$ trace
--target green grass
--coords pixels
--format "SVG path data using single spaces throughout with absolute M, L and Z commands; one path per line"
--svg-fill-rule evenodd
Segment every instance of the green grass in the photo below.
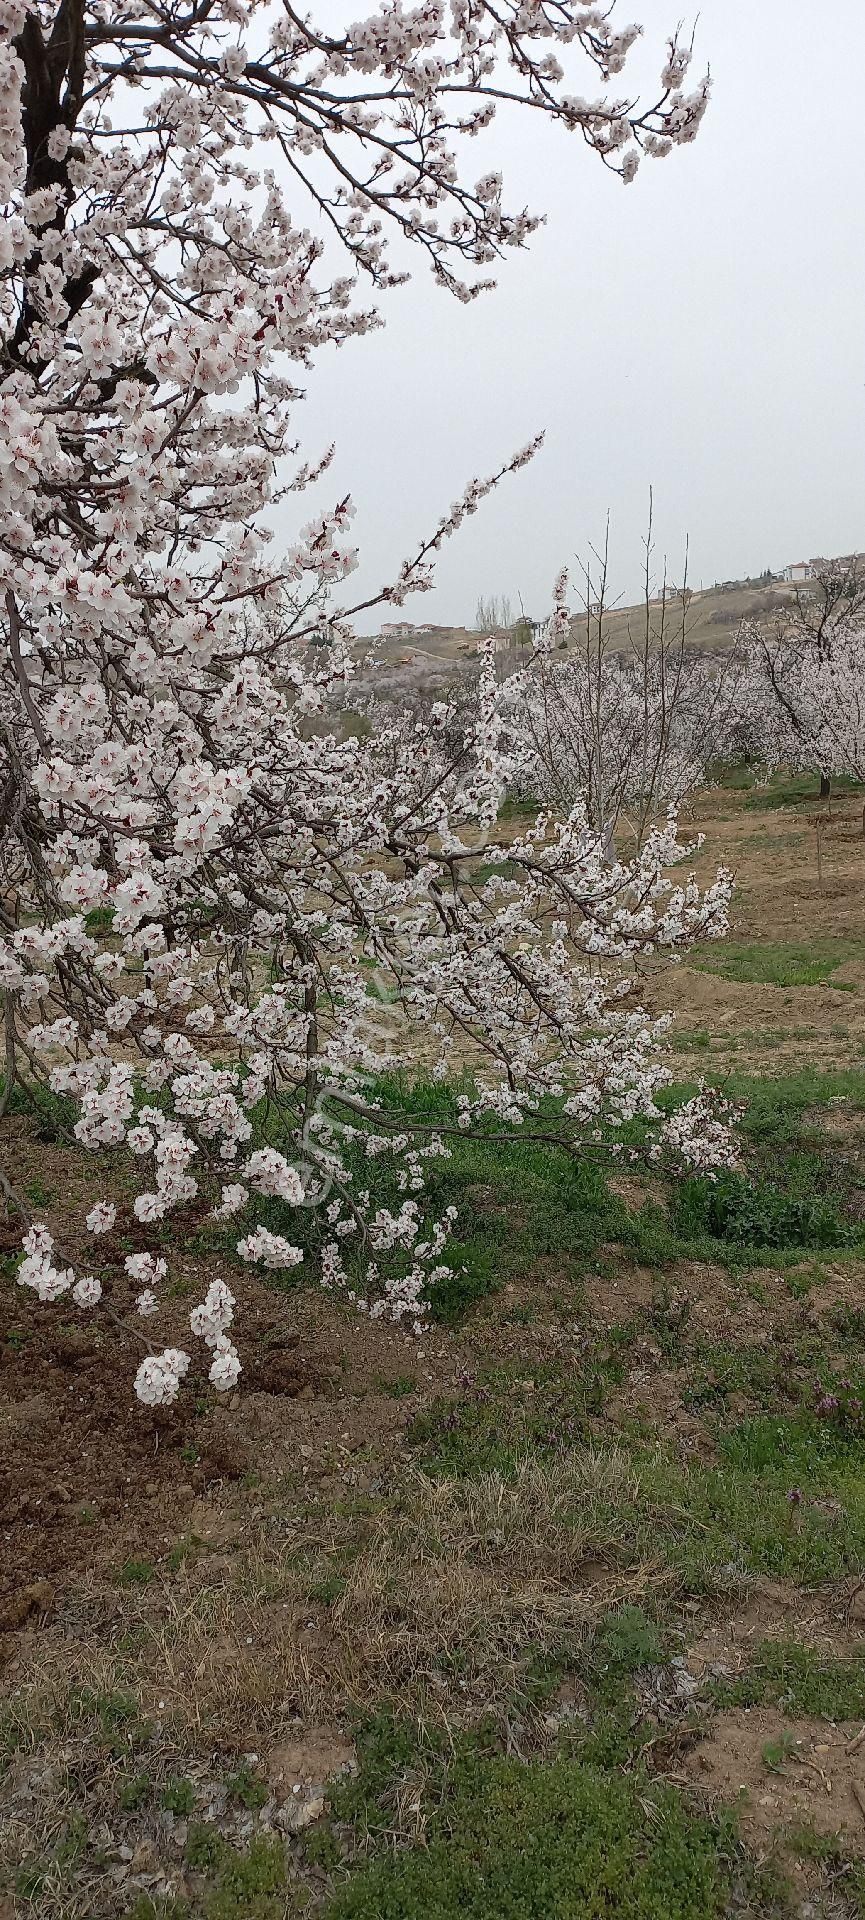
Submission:
M 792 1489 L 807 1485 L 829 1490 L 838 1470 L 865 1468 L 865 1446 L 862 1434 L 839 1422 L 819 1417 L 805 1408 L 788 1415 L 766 1413 L 744 1421 L 723 1436 L 721 1444 L 724 1457 L 743 1472 L 754 1476 L 781 1475 Z
M 472 869 L 471 876 L 472 883 L 477 886 L 482 885 L 492 879 L 497 878 L 506 881 L 519 880 L 523 870 L 518 862 L 507 858 L 501 861 L 480 862 L 477 867 Z
M 536 1412 L 529 1397 L 514 1390 L 514 1377 L 500 1374 L 464 1400 L 440 1400 L 408 1430 L 423 1469 L 435 1476 L 476 1481 L 492 1471 L 513 1483 L 527 1459 L 546 1459 L 574 1528 L 586 1538 L 586 1551 L 629 1570 L 662 1560 L 682 1593 L 698 1595 L 727 1589 L 731 1575 L 760 1573 L 807 1587 L 859 1573 L 865 1562 L 865 1448 L 856 1433 L 845 1434 L 806 1410 L 739 1423 L 721 1437 L 721 1458 L 717 1464 L 677 1458 L 651 1443 L 649 1434 L 619 1432 L 616 1446 L 591 1434 L 577 1379 L 557 1425 L 551 1423 L 547 1404 Z
M 819 1650 L 786 1640 L 763 1640 L 754 1648 L 747 1672 L 732 1679 L 719 1681 L 712 1691 L 718 1705 L 725 1708 L 749 1708 L 761 1705 L 773 1705 L 791 1717 L 823 1717 L 836 1722 L 865 1721 L 865 1652 L 859 1652 L 846 1661 Z
M 594 1638 L 590 1658 L 591 1677 L 595 1693 L 603 1700 L 620 1696 L 623 1681 L 644 1669 L 662 1666 L 665 1655 L 664 1639 L 657 1624 L 641 1607 L 628 1604 L 607 1615 Z
M 591 1438 L 590 1414 L 600 1412 L 610 1385 L 621 1380 L 624 1368 L 614 1353 L 589 1362 L 577 1372 L 552 1365 L 496 1368 L 454 1397 L 441 1397 L 415 1418 L 408 1430 L 409 1443 L 422 1451 L 426 1467 L 437 1473 L 464 1475 L 494 1470 L 510 1478 L 527 1455 L 549 1458 L 587 1444 Z
M 830 1105 L 849 1109 L 851 1119 L 865 1110 L 865 1075 L 860 1068 L 822 1073 L 803 1068 L 785 1076 L 761 1077 L 740 1073 L 712 1077 L 738 1109 L 735 1124 L 742 1143 L 746 1174 L 720 1177 L 713 1196 L 706 1181 L 684 1181 L 672 1199 L 671 1228 L 680 1236 L 704 1237 L 736 1260 L 750 1248 L 771 1251 L 772 1263 L 784 1265 L 785 1248 L 860 1246 L 863 1238 L 862 1208 L 863 1174 L 854 1125 L 849 1138 L 827 1132 L 820 1117 Z
M 258 1810 L 264 1805 L 268 1797 L 268 1788 L 260 1776 L 256 1774 L 249 1762 L 243 1760 L 235 1772 L 226 1779 L 226 1789 L 230 1797 L 249 1811 Z
M 789 1844 L 791 1853 L 803 1861 L 817 1863 L 826 1870 L 830 1889 L 843 1885 L 845 1905 L 835 1911 L 846 1920 L 865 1920 L 865 1865 L 851 1859 L 842 1834 L 831 1835 L 804 1824 L 791 1832 Z M 819 1909 L 814 1908 L 815 1920 L 819 1920 Z
M 116 1576 L 118 1583 L 123 1586 L 147 1586 L 156 1576 L 156 1570 L 151 1561 L 128 1559 L 119 1570 Z
M 809 1191 L 787 1192 L 768 1181 L 753 1182 L 740 1174 L 731 1172 L 712 1179 L 702 1176 L 687 1177 L 678 1187 L 671 1211 L 673 1225 L 682 1238 L 698 1241 L 707 1237 L 745 1247 L 770 1249 L 811 1248 L 836 1248 L 855 1243 L 865 1237 L 865 1226 L 855 1227 L 843 1221 L 834 1202 Z
M 13 1087 L 7 1111 L 10 1115 L 27 1116 L 35 1118 L 37 1139 L 47 1142 L 70 1140 L 79 1112 L 76 1102 L 69 1097 L 55 1094 L 35 1083 L 24 1086 L 18 1083 Z M 0 1092 L 6 1083 L 0 1073 Z
M 777 1738 L 766 1741 L 761 1751 L 762 1764 L 768 1772 L 778 1773 L 783 1771 L 784 1765 L 796 1751 L 796 1739 L 791 1733 L 785 1730 Z
M 446 1260 L 451 1272 L 433 1287 L 432 1315 L 442 1322 L 455 1321 L 508 1284 L 545 1276 L 576 1289 L 613 1242 L 621 1258 L 664 1270 L 683 1257 L 720 1259 L 730 1266 L 748 1265 L 763 1247 L 841 1246 L 847 1242 L 843 1186 L 844 1156 L 813 1132 L 813 1110 L 841 1097 L 865 1106 L 865 1071 L 828 1075 L 801 1074 L 768 1081 L 740 1075 L 726 1076 L 722 1084 L 733 1099 L 745 1103 L 739 1126 L 755 1171 L 754 1193 L 741 1186 L 735 1206 L 725 1185 L 725 1218 L 719 1225 L 719 1200 L 690 1186 L 668 1211 L 660 1184 L 655 1198 L 632 1210 L 610 1188 L 605 1168 L 577 1152 L 525 1137 L 533 1129 L 554 1131 L 563 1124 L 559 1103 L 549 1101 L 525 1134 L 507 1137 L 492 1119 L 479 1138 L 450 1137 L 448 1158 L 427 1162 L 427 1210 L 432 1217 L 454 1204 L 458 1217 Z M 267 1279 L 276 1291 L 317 1283 L 319 1249 L 325 1227 L 316 1209 L 289 1209 L 277 1200 L 253 1197 L 246 1226 L 261 1224 L 304 1246 L 304 1265 Z M 416 1081 L 395 1075 L 380 1079 L 371 1092 L 388 1110 L 453 1127 L 462 1086 Z M 399 1205 L 401 1197 L 386 1156 L 371 1162 L 358 1153 L 355 1171 L 378 1205 Z M 75 1119 L 73 1105 L 34 1092 L 41 1133 L 52 1138 Z M 234 1259 L 237 1234 L 232 1228 L 207 1226 L 193 1234 L 192 1248 L 206 1255 L 218 1250 Z M 761 1165 L 770 1164 L 777 1179 L 780 1152 L 788 1176 L 776 1199 L 760 1188 Z M 278 1116 L 254 1116 L 263 1137 L 279 1143 Z M 645 1122 L 622 1129 L 623 1143 L 640 1150 L 646 1134 Z M 694 1088 L 680 1084 L 665 1091 L 660 1104 L 670 1110 Z M 363 1285 L 362 1260 L 348 1246 L 345 1252 L 350 1278 Z M 397 1252 L 381 1263 L 398 1275 L 408 1258 Z M 700 1033 L 684 1037 L 699 1050 L 710 1037 Z M 28 1098 L 16 1090 L 13 1108 L 25 1111 Z
M 745 1110 L 741 1123 L 750 1139 L 788 1140 L 799 1134 L 806 1115 L 834 1103 L 847 1102 L 854 1110 L 865 1111 L 865 1070 L 853 1068 L 820 1073 L 811 1067 L 804 1067 L 786 1075 L 766 1076 L 735 1074 L 725 1077 L 723 1084 L 732 1099 L 744 1102 Z
M 838 968 L 847 962 L 861 958 L 861 944 L 833 938 L 806 942 L 719 942 L 695 947 L 688 957 L 688 964 L 700 970 L 740 984 L 765 984 L 788 988 L 825 983 Z M 847 991 L 856 990 L 851 986 L 832 982 Z
M 186 1865 L 192 1873 L 205 1877 L 205 1887 L 189 1915 L 191 1920 L 232 1920 L 285 1920 L 287 1881 L 285 1854 L 281 1840 L 269 1835 L 255 1836 L 244 1850 L 236 1848 L 221 1836 L 215 1826 L 199 1824 L 190 1828 L 186 1852 Z
M 688 1356 L 688 1380 L 683 1396 L 686 1405 L 703 1413 L 724 1415 L 732 1399 L 749 1401 L 762 1412 L 768 1407 L 782 1411 L 793 1410 L 802 1402 L 802 1377 L 816 1378 L 825 1350 L 825 1336 L 819 1329 L 803 1334 L 800 1330 L 793 1352 L 771 1345 L 697 1343 Z
M 445 1208 L 454 1204 L 458 1216 L 447 1254 L 450 1276 L 436 1283 L 430 1299 L 435 1319 L 452 1322 L 509 1282 L 537 1276 L 541 1263 L 554 1263 L 560 1277 L 577 1282 L 604 1245 L 613 1240 L 632 1248 L 634 1258 L 670 1261 L 680 1252 L 661 1204 L 634 1213 L 611 1191 L 603 1168 L 560 1147 L 519 1135 L 507 1137 L 492 1119 L 479 1138 L 449 1137 L 449 1155 L 426 1165 L 426 1208 L 429 1216 L 439 1217 Z M 286 1234 L 305 1248 L 305 1264 L 268 1282 L 286 1290 L 317 1279 L 317 1249 L 324 1228 L 314 1209 L 290 1210 L 277 1200 L 252 1199 L 248 1223 Z M 448 1086 L 394 1076 L 378 1081 L 374 1095 L 393 1112 L 455 1128 L 460 1084 Z M 358 1151 L 356 1172 L 376 1206 L 399 1206 L 401 1197 L 386 1156 L 370 1161 Z M 237 1233 L 207 1228 L 195 1242 L 203 1252 L 217 1246 L 231 1256 Z M 363 1285 L 361 1263 L 348 1243 L 344 1255 L 350 1276 Z M 561 1122 L 555 1102 L 536 1122 L 540 1130 L 554 1130 Z M 389 1265 L 398 1273 L 402 1256 L 395 1254 Z
M 375 1730 L 371 1768 L 365 1759 L 352 1796 L 337 1799 L 338 1814 L 362 1813 L 362 1824 L 382 1850 L 358 1866 L 324 1909 L 326 1920 L 707 1920 L 728 1913 L 731 1890 L 742 1869 L 731 1825 L 701 1817 L 675 1790 L 656 1785 L 641 1775 L 612 1775 L 576 1757 L 527 1764 L 496 1751 L 482 1737 L 457 1735 L 449 1762 L 434 1766 L 423 1843 L 392 1851 L 385 1841 L 398 1788 L 420 1756 L 405 1732 L 395 1727 L 389 1755 L 381 1722 Z
M 448 1157 L 427 1162 L 426 1206 L 431 1217 L 454 1205 L 458 1216 L 446 1259 L 450 1272 L 434 1286 L 431 1301 L 434 1318 L 453 1323 L 510 1283 L 536 1284 L 542 1278 L 577 1291 L 612 1243 L 620 1261 L 638 1262 L 661 1273 L 681 1258 L 709 1258 L 733 1268 L 754 1264 L 768 1248 L 781 1262 L 807 1248 L 842 1248 L 863 1238 L 846 1212 L 859 1176 L 853 1162 L 815 1126 L 815 1111 L 840 1098 L 865 1107 L 865 1072 L 820 1075 L 806 1072 L 769 1080 L 738 1074 L 719 1082 L 742 1110 L 738 1123 L 746 1153 L 747 1172 L 714 1182 L 690 1180 L 675 1190 L 671 1208 L 664 1205 L 664 1188 L 635 1210 L 611 1189 L 605 1167 L 558 1146 L 526 1137 L 533 1129 L 555 1131 L 562 1119 L 553 1101 L 523 1135 L 505 1137 L 492 1120 L 479 1138 L 448 1137 Z M 249 1225 L 262 1224 L 306 1245 L 304 1265 L 269 1282 L 281 1290 L 316 1281 L 321 1223 L 314 1210 L 287 1210 L 280 1201 L 255 1199 Z M 374 1094 L 391 1110 L 453 1128 L 459 1087 L 392 1076 L 379 1081 Z M 400 1204 L 391 1169 L 384 1158 L 357 1167 L 377 1206 Z M 236 1234 L 208 1229 L 198 1237 L 202 1252 L 217 1244 L 231 1255 Z M 660 1104 L 670 1110 L 694 1089 L 679 1084 L 665 1091 Z M 622 1129 L 626 1144 L 639 1150 L 646 1133 L 645 1122 Z M 346 1258 L 351 1277 L 363 1285 L 361 1268 L 349 1247 Z
M 410 1374 L 391 1377 L 381 1376 L 377 1383 L 378 1389 L 389 1397 L 397 1399 L 409 1397 L 417 1391 L 418 1385 L 417 1376 Z
M 529 795 L 519 797 L 510 797 L 505 799 L 499 807 L 497 818 L 501 823 L 535 817 L 540 810 L 542 804 L 536 797 Z
M 191 1815 L 195 1805 L 195 1791 L 191 1781 L 185 1778 L 172 1778 L 167 1781 L 160 1795 L 159 1803 L 162 1809 L 181 1817 Z
M 753 790 L 758 776 L 758 768 L 749 761 L 728 761 L 718 760 L 709 764 L 706 775 L 706 784 L 710 787 L 733 792 Z
M 779 772 L 763 783 L 752 779 L 751 789 L 744 804 L 748 810 L 766 812 L 788 807 L 818 803 L 825 810 L 827 802 L 820 797 L 820 778 L 818 774 Z M 846 775 L 832 776 L 832 798 L 864 792 L 861 783 Z
M 707 1051 L 711 1048 L 712 1040 L 710 1032 L 704 1029 L 690 1031 L 681 1029 L 674 1032 L 671 1038 L 671 1045 L 676 1052 L 700 1051 Z
M 779 769 L 767 777 L 764 768 L 756 762 L 745 760 L 733 762 L 718 761 L 711 764 L 707 772 L 707 785 L 726 791 L 748 794 L 745 805 L 749 810 L 768 811 L 820 800 L 820 773 L 793 773 L 785 769 Z M 839 775 L 832 778 L 832 796 L 862 792 L 861 784 L 848 775 Z

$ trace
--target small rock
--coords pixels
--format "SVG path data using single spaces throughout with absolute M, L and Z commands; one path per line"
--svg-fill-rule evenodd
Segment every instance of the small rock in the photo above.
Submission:
M 299 1833 L 320 1818 L 324 1811 L 325 1801 L 323 1793 L 317 1790 L 313 1790 L 287 1801 L 278 1811 L 275 1816 L 276 1824 L 288 1833 Z

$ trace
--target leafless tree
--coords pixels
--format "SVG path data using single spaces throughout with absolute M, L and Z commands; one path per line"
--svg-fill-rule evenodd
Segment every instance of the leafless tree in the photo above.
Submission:
M 489 634 L 502 630 L 508 630 L 514 625 L 514 617 L 510 598 L 506 595 L 488 597 L 480 597 L 477 604 L 475 620 L 476 630 L 482 634 Z

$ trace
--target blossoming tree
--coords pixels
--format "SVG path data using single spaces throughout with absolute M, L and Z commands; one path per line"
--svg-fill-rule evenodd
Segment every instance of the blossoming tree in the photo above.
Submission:
M 513 696 L 520 701 L 528 753 L 522 779 L 530 789 L 561 810 L 582 802 L 594 832 L 605 838 L 612 859 L 617 832 L 638 850 L 658 813 L 679 806 L 704 779 L 708 765 L 725 751 L 737 709 L 744 662 L 738 645 L 710 660 L 689 644 L 687 571 L 680 590 L 653 579 L 652 505 L 644 548 L 643 604 L 629 615 L 624 632 L 609 594 L 609 528 L 603 548 L 592 552 L 583 567 L 580 611 L 563 652 L 548 650 L 527 676 L 513 676 Z
M 793 605 L 766 628 L 750 626 L 745 635 L 749 658 L 742 705 L 754 757 L 773 768 L 780 766 L 820 775 L 820 797 L 830 797 L 832 778 L 843 773 L 865 781 L 865 569 L 857 555 L 845 560 L 824 563 L 807 586 L 797 590 Z
M 377 321 L 356 289 L 382 290 L 403 277 L 414 246 L 446 290 L 473 298 L 500 252 L 527 239 L 535 219 L 506 210 L 497 172 L 470 179 L 465 154 L 502 106 L 555 120 L 630 181 L 640 161 L 694 138 L 708 89 L 683 90 L 690 50 L 669 44 L 657 98 L 649 107 L 570 91 L 564 67 L 579 54 L 608 88 L 638 33 L 573 0 L 387 4 L 340 34 L 257 0 L 0 0 L 0 165 L 3 361 L 0 394 L 0 594 L 6 618 L 0 696 L 2 871 L 0 974 L 5 1006 L 5 1105 L 16 1078 L 40 1079 L 75 1102 L 77 1140 L 95 1153 L 123 1146 L 141 1164 L 133 1215 L 145 1230 L 195 1201 L 236 1226 L 239 1258 L 276 1270 L 297 1264 L 312 1208 L 323 1280 L 363 1288 L 371 1309 L 417 1320 L 444 1256 L 451 1215 L 431 1221 L 422 1203 L 426 1159 L 447 1152 L 447 1129 L 380 1097 L 380 1075 L 417 1028 L 446 1064 L 456 1035 L 476 1068 L 454 1125 L 530 1126 L 543 1094 L 559 1095 L 564 1128 L 592 1141 L 637 1113 L 658 1120 L 659 1032 L 640 1007 L 628 966 L 635 954 L 724 928 L 728 877 L 705 892 L 664 872 L 679 849 L 672 824 L 650 834 L 635 862 L 610 866 L 580 807 L 534 827 L 506 849 L 521 882 L 475 879 L 478 834 L 490 835 L 520 746 L 486 660 L 468 749 L 453 759 L 437 707 L 411 736 L 383 728 L 365 742 L 311 726 L 351 680 L 351 501 L 342 498 L 291 536 L 268 537 L 261 514 L 291 500 L 321 471 L 296 453 L 297 369 Z M 30 1225 L 19 1279 L 44 1300 L 99 1301 L 99 1278 L 75 1272 L 43 1224 Z M 239 1374 L 230 1289 L 214 1281 L 189 1326 L 209 1350 L 212 1385 L 228 1389 Z M 474 482 L 380 596 L 394 604 L 430 584 L 436 552 L 494 482 Z M 191 1359 L 170 1347 L 143 1359 L 135 1384 L 144 1402 L 171 1403 Z M 142 1325 L 158 1312 L 165 1261 L 155 1245 L 126 1259 Z M 676 1122 L 676 1144 L 697 1159 L 720 1151 L 701 1102 Z M 94 1247 L 116 1218 L 106 1198 L 86 1216 Z M 389 1163 L 394 1197 L 383 1203 L 373 1175 Z

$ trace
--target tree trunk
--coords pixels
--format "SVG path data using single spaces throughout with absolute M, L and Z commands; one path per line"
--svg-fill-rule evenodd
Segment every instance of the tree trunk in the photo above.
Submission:
M 820 781 L 820 798 L 825 799 L 829 798 L 831 791 L 831 776 L 825 772 L 821 772 Z

